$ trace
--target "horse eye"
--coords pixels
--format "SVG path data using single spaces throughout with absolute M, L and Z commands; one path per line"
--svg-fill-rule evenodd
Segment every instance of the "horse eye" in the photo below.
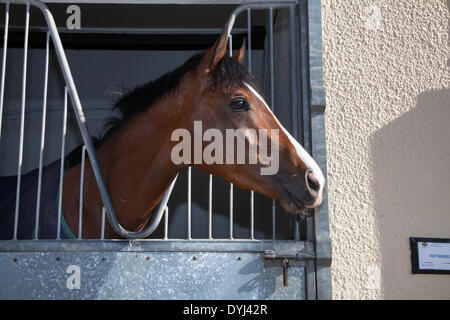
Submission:
M 233 111 L 246 111 L 250 109 L 250 107 L 246 99 L 242 98 L 238 98 L 234 100 L 233 100 L 230 105 L 232 107 Z

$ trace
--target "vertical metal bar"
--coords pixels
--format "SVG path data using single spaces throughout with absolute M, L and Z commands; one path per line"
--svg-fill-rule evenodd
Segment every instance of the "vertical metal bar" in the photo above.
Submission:
M 193 239 L 191 237 L 191 169 L 193 168 L 189 167 L 188 168 L 188 196 L 187 203 L 188 201 L 187 208 L 187 239 L 189 240 Z
M 78 239 L 81 240 L 82 238 L 82 223 L 83 207 L 84 187 L 85 164 L 86 149 L 86 145 L 83 145 L 82 150 L 81 164 L 80 173 L 80 188 L 79 209 L 79 216 L 78 235 Z
M 276 217 L 275 208 L 276 210 L 275 203 L 276 205 L 275 200 L 276 199 L 272 199 L 272 239 L 276 239 Z
M 270 82 L 271 108 L 273 112 L 275 112 L 274 103 L 274 47 L 273 24 L 273 9 L 271 6 L 269 9 L 269 31 L 270 53 Z M 275 199 L 272 199 L 272 238 L 275 239 L 276 237 L 276 221 L 275 214 L 276 216 L 275 209 Z
M 252 44 L 251 29 L 251 10 L 249 7 L 247 10 L 247 25 L 248 47 L 248 68 L 250 73 L 252 73 L 252 53 L 251 49 Z M 250 192 L 250 237 L 253 241 L 254 237 L 254 192 L 252 189 Z
M 229 200 L 229 213 L 230 217 L 229 226 L 230 239 L 233 239 L 233 184 L 231 183 L 230 182 Z
M 294 232 L 294 239 L 298 241 L 302 240 L 301 239 L 301 217 L 297 217 L 296 215 L 295 219 Z
M 105 221 L 106 211 L 104 206 L 102 206 L 102 213 L 101 230 L 101 240 L 104 240 L 105 232 Z
M 211 241 L 213 239 L 212 234 L 212 176 L 210 173 L 209 178 L 209 195 L 208 208 L 209 224 L 208 233 L 208 237 Z
M 47 31 L 46 38 L 46 48 L 44 78 L 44 82 L 43 105 L 42 109 L 41 132 L 41 138 L 39 160 L 39 164 L 38 185 L 36 207 L 35 228 L 34 235 L 34 239 L 38 239 L 39 218 L 40 214 L 41 191 L 42 183 L 43 156 L 45 142 L 46 118 L 47 100 L 48 79 L 49 57 L 49 49 L 50 35 Z
M 62 215 L 62 205 L 63 191 L 64 169 L 65 145 L 67 126 L 67 108 L 68 94 L 68 90 L 67 86 L 65 87 L 64 96 L 63 122 L 61 142 L 60 165 L 60 177 L 59 181 L 58 204 L 58 213 L 57 236 L 57 240 L 60 240 L 61 225 Z
M 251 74 L 252 70 L 252 61 L 251 56 L 252 52 L 251 43 L 252 45 L 251 32 L 251 10 L 249 7 L 247 10 L 247 27 L 248 51 L 248 68 Z
M 25 110 L 26 92 L 27 70 L 28 41 L 29 29 L 29 19 L 30 5 L 28 2 L 26 5 L 25 38 L 24 43 L 23 71 L 22 84 L 21 116 L 20 131 L 19 153 L 18 158 L 18 164 L 17 185 L 16 192 L 15 215 L 14 226 L 13 239 L 16 240 L 17 238 L 18 221 L 19 211 L 20 198 L 21 176 L 23 156 L 24 129 L 25 119 Z
M 233 239 L 233 185 L 234 184 L 230 183 L 229 200 L 229 216 L 230 214 L 229 227 L 230 239 Z M 229 56 L 232 57 L 232 37 L 231 32 L 230 30 L 229 39 Z
M 254 234 L 254 193 L 255 192 L 251 191 L 250 196 L 250 211 L 251 215 L 250 220 L 251 218 L 250 223 L 251 227 L 250 232 L 250 237 L 253 241 L 255 239 Z
M 302 113 L 303 135 L 303 142 L 305 150 L 311 154 L 311 112 L 310 97 L 309 50 L 309 39 L 308 16 L 308 0 L 299 0 L 300 33 L 301 77 L 301 93 Z M 317 299 L 316 280 L 316 264 L 315 260 L 310 259 L 305 262 L 306 280 L 306 293 L 307 299 Z M 312 217 L 306 217 L 306 251 L 315 251 L 315 246 L 314 221 Z
M 6 69 L 7 46 L 8 37 L 9 21 L 9 3 L 6 3 L 5 21 L 3 45 L 2 66 L 1 76 L 0 93 L 0 138 L 1 140 L 2 122 L 3 109 L 4 97 L 5 79 Z
M 301 93 L 302 113 L 303 135 L 303 139 L 304 149 L 311 154 L 311 117 L 310 94 L 310 86 L 309 81 L 310 77 L 309 70 L 309 57 L 308 24 L 308 13 L 307 15 L 308 6 L 307 2 L 303 1 L 299 4 L 300 10 L 300 34 L 301 42 L 300 40 L 301 70 L 302 75 L 301 78 Z
M 270 59 L 269 64 L 270 62 L 270 88 L 271 104 L 271 108 L 273 112 L 274 110 L 274 48 L 273 41 L 274 43 L 273 37 L 274 39 L 273 32 L 273 7 L 269 8 L 269 41 Z
M 298 71 L 297 36 L 297 31 L 298 23 L 296 13 L 296 5 L 292 4 L 290 7 L 290 56 L 291 82 L 291 111 L 292 125 L 293 137 L 299 141 L 298 122 L 298 85 L 299 85 L 297 77 Z M 298 214 L 295 218 L 295 224 L 294 237 L 297 241 L 301 241 L 301 218 Z
M 309 300 L 317 300 L 316 279 L 316 260 L 309 259 L 305 262 L 305 266 L 306 278 L 305 276 L 306 284 L 306 298 Z M 307 251 L 311 252 L 315 251 L 315 246 L 314 242 L 315 238 L 314 233 L 314 222 L 311 217 L 306 217 L 306 241 L 305 246 Z
M 296 20 L 295 3 L 289 7 L 290 13 L 290 65 L 291 75 L 290 73 L 291 81 L 291 107 L 292 129 L 293 137 L 298 140 L 298 96 L 297 69 L 297 47 L 296 24 Z
M 168 221 L 169 209 L 167 205 L 164 210 L 165 210 L 164 219 L 164 240 L 168 240 Z

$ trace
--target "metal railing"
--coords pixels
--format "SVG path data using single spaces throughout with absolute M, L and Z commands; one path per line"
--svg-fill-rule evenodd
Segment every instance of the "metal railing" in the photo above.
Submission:
M 297 46 L 296 39 L 296 12 L 295 14 L 296 5 L 295 1 L 288 2 L 272 2 L 250 3 L 239 6 L 233 10 L 227 22 L 228 27 L 229 47 L 230 57 L 232 53 L 232 38 L 231 31 L 237 16 L 245 11 L 247 12 L 247 19 L 248 59 L 248 67 L 250 72 L 252 72 L 251 37 L 251 10 L 260 10 L 264 9 L 269 10 L 269 60 L 270 92 L 270 105 L 273 113 L 275 110 L 275 91 L 274 68 L 274 24 L 273 9 L 279 9 L 288 8 L 290 13 L 289 25 L 290 53 L 291 100 L 291 110 L 292 120 L 297 118 L 298 111 L 297 84 L 297 57 L 296 50 Z M 230 184 L 230 238 L 233 239 L 233 184 Z M 251 239 L 254 239 L 254 192 L 251 190 L 250 197 L 251 223 Z M 276 239 L 276 213 L 275 198 L 272 201 L 272 239 Z M 298 139 L 298 129 L 295 119 L 292 123 L 293 136 Z M 296 220 L 296 239 L 300 239 L 300 220 Z
M 35 6 L 41 11 L 45 18 L 48 28 L 46 35 L 44 85 L 42 112 L 42 125 L 39 161 L 39 180 L 38 184 L 34 240 L 38 239 L 38 227 L 39 223 L 43 160 L 43 152 L 45 145 L 45 134 L 50 40 L 52 41 L 65 82 L 63 118 L 63 132 L 61 138 L 60 178 L 59 185 L 57 239 L 60 239 L 62 207 L 62 196 L 64 165 L 68 98 L 70 98 L 84 144 L 81 153 L 80 193 L 79 206 L 78 240 L 82 240 L 82 220 L 84 173 L 87 152 L 102 199 L 104 206 L 102 210 L 102 226 L 100 239 L 104 239 L 106 215 L 114 231 L 121 237 L 132 239 L 143 239 L 155 232 L 164 214 L 164 235 L 162 240 L 171 240 L 168 235 L 169 211 L 167 204 L 177 178 L 174 179 L 144 230 L 137 232 L 132 232 L 125 229 L 118 222 L 112 202 L 101 172 L 93 143 L 88 130 L 85 116 L 60 38 L 53 18 L 46 5 L 37 0 L 0 0 L 0 3 L 6 3 L 4 36 L 0 93 L 0 118 L 3 111 L 7 46 L 8 36 L 9 10 L 10 4 L 26 4 L 26 14 L 24 48 L 22 87 L 20 138 L 17 178 L 17 190 L 13 239 L 17 240 L 17 230 L 19 213 L 24 131 L 28 42 L 30 6 Z M 245 12 L 247 13 L 248 69 L 252 71 L 252 50 L 251 16 L 252 10 L 269 10 L 269 30 L 268 34 L 269 58 L 270 98 L 272 111 L 275 111 L 274 42 L 274 20 L 273 13 L 274 9 L 289 9 L 290 59 L 291 107 L 292 119 L 297 119 L 298 111 L 298 96 L 297 65 L 296 5 L 295 1 L 278 2 L 250 3 L 235 7 L 228 20 L 229 51 L 231 55 L 233 45 L 232 40 L 232 29 L 237 16 Z M 192 240 L 192 172 L 190 166 L 187 170 L 187 240 Z M 208 235 L 207 240 L 214 240 L 212 231 L 213 212 L 212 208 L 213 200 L 213 178 L 210 174 L 208 188 Z M 234 240 L 234 186 L 230 182 L 229 189 L 229 240 Z M 255 240 L 254 192 L 250 191 L 250 236 L 248 240 Z M 272 200 L 272 239 L 276 239 L 276 223 L 275 200 Z M 297 121 L 292 121 L 292 135 L 298 139 L 298 128 Z M 300 220 L 296 220 L 295 235 L 296 240 L 300 240 Z M 0 140 L 1 138 L 1 122 L 0 124 Z
M 0 0 L 0 2 L 6 4 L 2 68 L 0 102 L 0 116 L 2 115 L 4 94 L 9 15 L 10 4 L 26 4 L 26 13 L 23 66 L 20 135 L 16 192 L 16 198 L 13 239 L 17 241 L 17 234 L 19 213 L 23 150 L 26 92 L 27 63 L 30 10 L 31 5 L 39 9 L 42 13 L 46 21 L 48 29 L 46 40 L 46 57 L 48 57 L 50 36 L 52 40 L 62 73 L 66 84 L 65 93 L 63 130 L 61 152 L 61 165 L 58 207 L 58 222 L 57 239 L 60 239 L 60 234 L 62 203 L 62 193 L 64 162 L 64 153 L 67 117 L 67 95 L 70 96 L 82 138 L 86 147 L 82 149 L 87 152 L 107 215 L 110 223 L 116 233 L 125 238 L 144 238 L 150 235 L 155 230 L 159 223 L 176 180 L 174 179 L 157 207 L 148 224 L 141 232 L 130 232 L 121 226 L 116 216 L 112 202 L 101 172 L 93 143 L 87 127 L 86 119 L 70 69 L 59 35 L 54 19 L 47 6 L 38 0 L 18 0 L 10 1 Z M 43 113 L 45 118 L 48 66 L 48 60 L 46 60 Z M 43 133 L 41 140 L 41 150 L 40 159 L 42 159 L 42 153 L 45 142 Z M 39 177 L 42 177 L 42 161 L 39 163 Z M 36 207 L 36 221 L 39 221 L 39 205 Z M 38 197 L 40 200 L 41 181 L 39 179 Z M 45 120 L 43 120 L 43 131 L 45 131 Z M 101 230 L 104 235 L 104 223 Z

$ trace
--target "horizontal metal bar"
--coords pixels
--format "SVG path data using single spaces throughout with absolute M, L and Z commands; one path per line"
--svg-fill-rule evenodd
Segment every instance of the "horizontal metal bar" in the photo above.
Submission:
M 150 34 L 148 35 L 157 34 L 155 35 L 188 34 L 190 35 L 195 34 L 220 34 L 223 29 L 221 28 L 118 28 L 114 27 L 110 28 L 102 27 L 84 27 L 80 29 L 69 29 L 65 27 L 58 27 L 58 32 L 61 34 Z M 38 26 L 30 27 L 30 32 L 47 32 L 48 28 Z M 23 26 L 17 25 L 12 25 L 8 28 L 11 32 L 23 30 Z M 247 28 L 234 28 L 232 33 L 239 34 L 247 33 Z
M 195 4 L 206 4 L 210 5 L 219 4 L 244 4 L 248 2 L 248 0 L 45 0 L 42 2 L 49 3 L 63 3 L 74 4 L 78 3 L 103 4 L 182 4 L 186 5 Z M 286 2 L 286 0 L 270 0 L 274 3 L 281 2 Z M 290 1 L 293 3 L 297 3 L 297 1 Z
M 267 250 L 264 255 L 265 260 L 266 259 L 288 259 L 301 260 L 314 259 L 316 258 L 316 254 L 307 252 L 297 251 L 281 251 Z
M 158 239 L 145 239 L 143 240 L 61 240 L 57 241 L 53 240 L 0 240 L 0 252 L 98 252 L 159 252 L 159 251 L 172 252 L 252 252 L 264 254 L 266 251 L 301 252 L 305 252 L 305 243 L 300 241 L 288 240 L 235 240 L 225 239 L 212 241 L 207 239 L 201 240 L 190 240 L 180 239 L 167 241 Z

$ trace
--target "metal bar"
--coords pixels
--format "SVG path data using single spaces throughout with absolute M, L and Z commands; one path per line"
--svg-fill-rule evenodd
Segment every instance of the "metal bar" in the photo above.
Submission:
M 319 112 L 311 111 L 311 141 L 312 155 L 323 172 L 325 177 L 327 177 L 327 171 L 325 129 L 325 117 L 324 113 L 326 104 L 325 97 L 325 91 L 323 87 L 322 45 L 321 6 L 321 1 L 310 1 L 308 3 L 308 33 L 309 39 L 315 39 L 309 43 L 309 52 L 311 57 L 314 56 L 319 63 L 314 65 L 314 73 L 311 65 L 309 66 L 310 74 L 310 84 L 314 83 L 319 84 L 315 89 L 311 88 L 311 105 L 323 106 L 323 111 Z M 332 255 L 329 223 L 327 185 L 325 185 L 323 192 L 323 199 L 322 203 L 315 211 L 314 217 L 315 221 L 315 252 L 317 253 L 316 268 L 316 289 L 317 299 L 332 299 L 331 266 Z
M 84 187 L 85 164 L 86 151 L 86 147 L 83 144 L 82 151 L 80 173 L 80 188 L 79 209 L 79 216 L 78 235 L 78 239 L 81 240 L 82 238 L 82 223 L 83 207 Z
M 163 4 L 193 4 L 200 5 L 222 4 L 229 5 L 239 5 L 245 3 L 249 0 L 196 0 L 133 0 L 72 0 L 50 0 L 45 2 L 54 3 L 72 4 L 79 3 L 86 3 L 109 4 Z M 271 0 L 271 3 L 281 3 L 286 2 L 286 0 Z
M 290 6 L 290 32 L 290 58 L 291 80 L 291 109 L 292 127 L 293 135 L 296 140 L 299 140 L 298 123 L 298 105 L 299 101 L 298 94 L 298 81 L 297 76 L 298 74 L 297 35 L 298 22 L 296 14 L 296 5 L 294 4 Z M 302 219 L 299 214 L 295 218 L 295 223 L 294 236 L 296 240 L 301 240 L 301 227 Z
M 297 240 L 301 240 L 301 218 L 300 216 L 296 216 L 295 218 L 294 233 L 294 238 Z
M 270 62 L 270 88 L 271 104 L 271 108 L 273 112 L 275 111 L 274 104 L 274 60 L 273 29 L 273 7 L 269 8 L 269 31 L 270 59 L 269 64 Z
M 63 192 L 64 170 L 65 146 L 66 135 L 67 131 L 67 111 L 68 93 L 68 89 L 69 88 L 65 87 L 64 97 L 63 122 L 61 142 L 60 163 L 59 191 L 58 194 L 58 211 L 57 234 L 57 240 L 60 240 L 61 223 L 62 217 L 62 204 Z
M 315 276 L 317 295 L 318 300 L 324 299 L 328 300 L 332 298 L 331 273 L 330 269 L 332 256 L 331 241 L 329 231 L 328 208 L 327 186 L 325 185 L 323 192 L 323 200 L 321 205 L 314 212 L 315 221 L 314 225 L 315 229 L 314 249 L 317 255 L 316 266 L 316 278 Z M 312 128 L 313 132 L 312 141 L 313 155 L 325 176 L 327 176 L 326 164 L 325 125 L 325 117 L 323 113 L 317 114 L 312 113 Z
M 264 255 L 264 258 L 267 259 L 273 260 L 274 259 L 291 259 L 298 260 L 315 259 L 316 255 L 313 253 L 305 252 L 287 251 L 271 250 L 267 250 Z
M 9 3 L 6 3 L 5 14 L 5 22 L 3 44 L 2 65 L 1 77 L 0 92 L 0 139 L 1 141 L 2 121 L 4 100 L 5 78 L 6 68 L 7 46 L 8 39 L 9 17 Z
M 312 260 L 307 263 L 305 267 L 306 275 L 305 279 L 306 283 L 306 296 L 308 300 L 313 300 L 317 299 L 316 288 L 316 264 L 314 260 Z M 306 235 L 307 233 L 306 246 L 307 250 L 311 251 L 315 251 L 314 244 L 314 225 L 312 217 L 307 217 L 307 226 Z
M 251 9 L 249 8 L 247 8 L 247 32 L 248 46 L 247 44 L 248 52 L 248 68 L 251 74 L 252 70 L 252 64 L 251 53 L 252 55 L 251 48 L 252 39 L 251 36 Z
M 229 18 L 228 21 L 229 31 L 232 28 L 236 17 L 241 13 L 246 10 L 250 8 L 251 9 L 260 9 L 275 8 L 273 9 L 289 7 L 291 5 L 296 3 L 296 1 L 271 1 L 269 2 L 263 1 L 260 2 L 252 3 L 246 3 L 239 6 L 234 9 Z
M 174 34 L 181 35 L 207 35 L 215 35 L 220 34 L 223 30 L 223 28 L 129 28 L 113 27 L 109 28 L 95 27 L 84 27 L 80 29 L 70 29 L 60 26 L 58 29 L 59 34 L 122 34 L 125 36 L 129 34 L 150 35 L 170 35 Z M 30 26 L 30 32 L 46 32 L 49 28 L 40 26 Z M 235 28 L 234 33 L 242 34 L 247 32 L 247 28 Z M 9 29 L 12 31 L 22 31 L 22 27 L 12 25 Z
M 105 232 L 105 208 L 103 205 L 102 209 L 102 213 L 101 230 L 101 240 L 104 240 Z
M 230 239 L 233 239 L 233 185 L 234 184 L 230 183 L 229 200 L 230 204 L 229 211 L 230 218 L 229 223 L 229 229 Z M 229 47 L 229 56 L 232 57 L 232 40 L 231 29 L 229 29 L 230 31 L 229 35 L 228 33 Z
M 272 199 L 272 239 L 276 239 L 276 212 L 275 201 L 276 200 Z
M 46 117 L 47 107 L 47 98 L 48 80 L 49 58 L 49 48 L 50 36 L 48 32 L 46 34 L 46 47 L 44 84 L 43 103 L 42 111 L 41 130 L 41 138 L 39 160 L 38 188 L 37 194 L 36 209 L 35 228 L 34 235 L 34 239 L 38 239 L 38 233 L 39 223 L 41 195 L 42 179 L 43 159 L 43 155 L 45 144 Z
M 187 209 L 187 239 L 189 240 L 193 239 L 191 237 L 191 169 L 193 168 L 189 167 L 188 168 L 188 182 Z
M 13 239 L 17 239 L 18 220 L 19 214 L 20 197 L 22 165 L 23 157 L 24 128 L 25 120 L 25 113 L 26 91 L 27 69 L 28 42 L 29 29 L 30 7 L 28 3 L 26 6 L 25 37 L 24 44 L 23 70 L 22 83 L 21 115 L 20 132 L 19 153 L 18 158 L 18 168 L 17 181 L 16 196 L 15 211 L 14 226 Z
M 208 237 L 211 241 L 213 239 L 212 234 L 212 180 L 213 178 L 211 174 L 209 176 L 209 193 L 208 210 L 208 214 L 209 218 L 208 225 Z
M 300 29 L 300 47 L 301 69 L 301 91 L 302 113 L 303 135 L 303 143 L 305 150 L 311 154 L 311 120 L 310 91 L 309 56 L 309 41 L 308 18 L 308 0 L 299 0 L 299 7 Z M 306 264 L 306 293 L 307 299 L 317 299 L 316 288 L 316 264 L 313 259 Z M 310 216 L 306 218 L 306 238 L 309 250 L 314 250 L 314 240 L 315 236 L 314 231 L 314 219 Z
M 233 239 L 233 208 L 234 204 L 233 197 L 233 185 L 234 184 L 230 183 L 229 198 L 229 219 L 229 231 L 230 239 Z
M 165 217 L 164 220 L 164 240 L 168 240 L 168 220 L 169 210 L 168 206 L 166 206 L 164 212 L 165 212 L 164 217 Z
M 273 9 L 271 6 L 269 9 L 269 33 L 270 55 L 270 88 L 271 104 L 271 108 L 273 112 L 275 112 L 274 93 L 274 47 L 273 24 Z M 276 224 L 275 199 L 272 199 L 272 239 L 276 239 Z
M 268 250 L 286 252 L 293 251 L 314 254 L 305 250 L 305 243 L 291 240 L 278 240 L 275 242 L 272 240 L 237 240 L 223 239 L 212 241 L 205 239 L 185 240 L 187 239 L 172 239 L 168 241 L 157 239 L 119 240 L 115 239 L 95 240 L 86 239 L 82 241 L 74 240 L 62 240 L 58 241 L 50 240 L 20 240 L 16 241 L 6 240 L 0 240 L 0 252 L 34 252 L 38 251 L 51 252 L 144 252 L 157 252 L 161 251 L 178 252 L 196 252 L 200 251 L 209 252 L 245 252 L 264 253 Z
M 250 223 L 251 227 L 250 232 L 250 239 L 255 239 L 254 232 L 254 191 L 251 191 L 250 194 Z
M 229 235 L 230 239 L 233 239 L 233 183 L 230 183 L 229 196 Z M 229 56 L 232 57 L 232 40 L 231 29 L 228 30 L 230 31 L 228 36 L 229 42 Z
M 290 9 L 290 65 L 291 75 L 290 73 L 291 81 L 291 108 L 292 128 L 293 138 L 298 139 L 298 102 L 298 96 L 297 69 L 297 44 L 296 21 L 296 14 L 295 10 L 296 8 L 295 4 L 290 6 L 289 11 Z
M 251 46 L 252 42 L 251 31 L 251 8 L 247 8 L 247 29 L 248 43 L 247 48 L 248 46 L 248 68 L 250 73 L 252 73 L 252 57 Z M 250 227 L 251 225 L 250 232 L 250 239 L 254 239 L 254 192 L 252 189 L 250 192 Z
M 309 70 L 309 52 L 308 29 L 308 21 L 307 12 L 308 8 L 307 1 L 300 1 L 300 36 L 301 40 L 300 45 L 301 73 L 301 93 L 302 113 L 303 135 L 303 146 L 306 151 L 311 154 L 312 149 L 311 146 L 311 116 L 310 93 L 310 86 L 309 81 L 310 77 Z

